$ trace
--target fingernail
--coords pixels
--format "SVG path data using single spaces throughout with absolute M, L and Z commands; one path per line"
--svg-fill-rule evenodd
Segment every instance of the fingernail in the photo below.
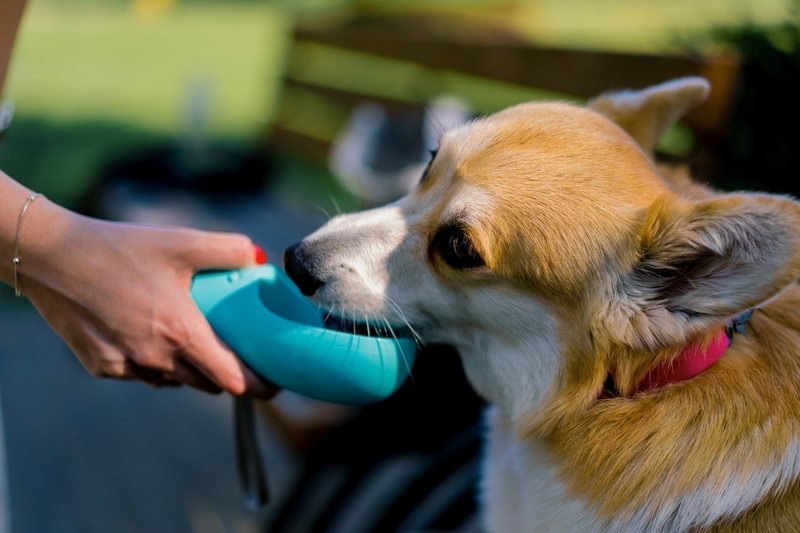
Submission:
M 255 244 L 253 246 L 255 254 L 255 260 L 258 265 L 262 265 L 267 263 L 267 258 L 266 254 L 262 248 Z

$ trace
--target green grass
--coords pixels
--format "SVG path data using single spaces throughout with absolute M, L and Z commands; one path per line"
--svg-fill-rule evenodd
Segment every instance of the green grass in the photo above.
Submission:
M 38 115 L 61 121 L 95 119 L 123 122 L 166 133 L 179 133 L 185 126 L 187 103 L 192 96 L 205 91 L 208 107 L 207 128 L 214 134 L 240 135 L 254 132 L 268 118 L 276 91 L 275 77 L 280 68 L 288 37 L 288 19 L 281 11 L 270 9 L 263 3 L 229 3 L 179 4 L 157 18 L 138 15 L 126 5 L 76 4 L 38 0 L 30 4 L 15 51 L 7 94 L 24 115 Z
M 193 132 L 216 138 L 247 141 L 260 137 L 274 110 L 277 82 L 290 28 L 287 15 L 260 2 L 249 2 L 176 4 L 160 15 L 138 16 L 129 3 L 63 2 L 40 0 L 30 3 L 20 32 L 4 97 L 14 102 L 17 116 L 6 140 L 0 148 L 0 167 L 23 183 L 72 208 L 95 180 L 102 164 L 115 155 Z

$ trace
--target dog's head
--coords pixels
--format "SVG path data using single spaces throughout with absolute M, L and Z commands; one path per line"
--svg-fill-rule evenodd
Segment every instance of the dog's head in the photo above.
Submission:
M 285 268 L 312 301 L 347 320 L 414 332 L 428 342 L 453 344 L 460 352 L 468 378 L 478 391 L 513 417 L 549 405 L 553 410 L 580 409 L 593 402 L 612 368 L 624 393 L 648 368 L 686 343 L 701 340 L 731 317 L 773 297 L 800 276 L 800 208 L 788 199 L 768 195 L 718 194 L 691 183 L 680 174 L 666 175 L 653 163 L 652 150 L 663 132 L 707 95 L 709 85 L 700 78 L 684 78 L 644 90 L 612 93 L 595 98 L 585 107 L 564 103 L 525 103 L 446 132 L 417 186 L 400 200 L 384 207 L 336 217 L 284 254 Z

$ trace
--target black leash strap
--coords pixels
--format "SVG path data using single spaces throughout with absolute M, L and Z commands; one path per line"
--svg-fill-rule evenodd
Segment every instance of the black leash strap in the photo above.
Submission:
M 253 402 L 250 398 L 234 397 L 234 407 L 235 439 L 237 463 L 240 478 L 245 494 L 247 506 L 252 510 L 259 510 L 269 502 L 269 493 L 266 481 L 265 469 L 258 446 Z

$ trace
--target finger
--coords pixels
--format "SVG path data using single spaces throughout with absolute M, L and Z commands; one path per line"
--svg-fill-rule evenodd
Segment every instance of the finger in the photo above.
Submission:
M 245 377 L 246 388 L 243 395 L 261 400 L 268 400 L 274 397 L 281 389 L 273 384 L 261 378 L 244 365 L 242 363 L 242 367 Z
M 261 399 L 268 399 L 275 395 L 278 389 L 274 386 L 263 381 L 250 370 L 244 364 L 231 350 L 220 341 L 207 322 L 203 321 L 203 326 L 198 329 L 197 334 L 190 346 L 184 347 L 183 359 L 223 390 L 236 396 L 245 395 Z
M 121 380 L 128 380 L 153 381 L 158 379 L 158 372 L 153 371 L 149 372 L 122 355 L 117 347 L 112 345 L 102 337 L 97 335 L 91 336 L 85 334 L 86 330 L 81 329 L 85 324 L 73 324 L 68 334 L 64 334 L 62 338 L 84 368 L 91 375 L 98 378 L 107 378 Z
M 262 248 L 254 244 L 249 237 L 240 234 L 211 232 L 197 232 L 191 248 L 184 252 L 184 260 L 192 267 L 194 271 L 218 269 L 222 270 L 242 268 L 266 263 L 267 257 Z
M 176 381 L 210 394 L 218 394 L 223 390 L 190 363 L 183 360 L 179 359 L 175 361 L 175 366 L 171 373 L 171 377 Z
M 182 384 L 178 381 L 173 379 L 170 373 L 156 369 L 142 366 L 129 359 L 126 359 L 123 374 L 119 376 L 114 376 L 118 379 L 135 379 L 153 387 L 177 387 Z
M 179 386 L 184 384 L 196 389 L 213 394 L 221 393 L 221 388 L 212 381 L 190 363 L 182 359 L 179 351 L 173 353 L 167 358 L 160 357 L 155 359 L 150 359 L 146 365 L 129 358 L 124 359 L 124 367 L 122 373 L 126 377 L 140 380 L 153 386 Z

